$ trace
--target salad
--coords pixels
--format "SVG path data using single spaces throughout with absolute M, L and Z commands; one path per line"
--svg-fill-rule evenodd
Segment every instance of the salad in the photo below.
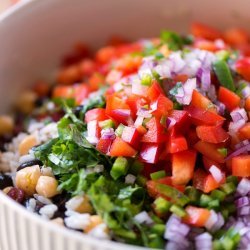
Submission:
M 106 46 L 93 53 L 83 45 L 79 45 L 63 59 L 61 67 L 53 84 L 38 80 L 32 88 L 21 93 L 15 105 L 16 110 L 13 114 L 0 116 L 0 189 L 10 197 L 31 211 L 54 223 L 102 239 L 160 249 L 226 249 L 248 249 L 250 245 L 250 111 L 250 41 L 247 32 L 238 28 L 229 29 L 223 32 L 199 23 L 193 23 L 190 35 L 181 35 L 171 31 L 163 31 L 158 38 L 143 39 L 130 43 L 120 38 L 112 38 Z

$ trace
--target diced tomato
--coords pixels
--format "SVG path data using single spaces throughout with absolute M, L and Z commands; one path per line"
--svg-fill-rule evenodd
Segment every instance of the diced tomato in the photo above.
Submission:
M 180 82 L 185 83 L 189 78 L 189 76 L 185 74 L 178 74 L 180 75 L 173 76 L 173 79 L 175 83 Z
M 173 118 L 176 122 L 174 126 L 176 132 L 183 132 L 189 129 L 189 116 L 187 111 L 181 110 L 173 110 L 169 112 L 169 118 Z
M 191 118 L 192 123 L 195 125 L 218 125 L 222 124 L 225 119 L 225 118 L 217 114 L 213 113 L 209 111 L 206 111 L 197 107 L 192 106 L 188 106 L 184 108 L 189 114 Z
M 219 147 L 214 144 L 209 143 L 201 141 L 198 141 L 193 147 L 199 152 L 210 159 L 211 159 L 218 163 L 224 163 L 224 156 L 218 151 Z
M 157 81 L 153 81 L 152 85 L 148 88 L 147 95 L 146 95 L 149 100 L 152 101 L 158 100 L 157 99 L 160 95 L 160 94 L 164 95 L 164 93 L 162 89 Z
M 126 103 L 129 107 L 131 111 L 131 114 L 134 119 L 136 118 L 136 116 L 138 109 L 145 105 L 149 104 L 148 103 L 143 97 L 136 95 L 133 94 L 129 95 L 126 101 Z
M 170 136 L 168 141 L 167 144 L 167 152 L 172 154 L 175 153 L 187 150 L 188 148 L 187 141 L 185 137 L 183 136 Z
M 184 185 L 188 183 L 192 178 L 193 176 L 196 159 L 196 152 L 192 150 L 187 150 L 177 153 L 173 154 L 172 159 L 172 179 L 174 184 L 179 185 Z
M 240 59 L 237 61 L 235 66 L 236 68 L 237 73 L 239 73 L 245 80 L 250 81 L 250 57 L 245 57 L 241 59 Z
M 130 144 L 133 148 L 137 149 L 140 143 L 141 134 L 140 134 L 136 128 L 132 127 L 125 126 L 123 130 L 121 138 L 126 142 Z
M 111 146 L 113 142 L 113 140 L 111 139 L 105 139 L 101 138 L 98 142 L 96 147 L 97 149 L 98 150 L 104 154 L 108 154 L 110 150 Z
M 158 98 L 153 102 L 152 101 L 151 105 L 150 105 L 153 112 L 151 113 L 155 116 L 161 118 L 162 116 L 166 116 L 170 110 L 171 111 L 173 108 L 173 102 L 165 96 L 161 94 L 160 94 Z
M 196 22 L 191 25 L 191 32 L 195 37 L 199 37 L 211 40 L 213 40 L 221 38 L 222 36 L 221 32 L 216 29 L 201 23 Z
M 96 54 L 96 59 L 99 63 L 104 64 L 108 63 L 109 62 L 115 58 L 116 56 L 116 51 L 114 47 L 112 46 L 107 46 L 109 47 L 104 47 L 98 50 Z
M 215 143 L 215 144 L 224 142 L 229 139 L 229 135 L 220 125 L 218 126 L 197 126 L 196 130 L 197 134 L 198 137 L 203 141 L 211 143 Z
M 200 50 L 204 50 L 214 52 L 216 52 L 218 49 L 215 43 L 211 41 L 203 39 L 197 39 L 194 43 L 194 47 L 200 49 Z
M 129 54 L 135 52 L 140 52 L 142 49 L 142 45 L 139 43 L 130 43 L 126 44 L 123 44 L 117 47 L 116 49 L 116 53 L 118 57 L 123 55 L 125 54 Z
M 140 153 L 140 157 L 141 161 L 146 162 L 144 163 L 149 163 L 154 164 L 158 162 L 160 154 L 160 145 L 155 143 L 143 143 L 141 147 Z
M 250 155 L 243 155 L 239 156 L 232 158 L 232 173 L 234 176 L 245 177 L 250 177 Z
M 105 82 L 104 76 L 98 73 L 93 73 L 95 74 L 92 74 L 90 78 L 88 80 L 90 89 L 92 90 L 90 91 L 95 91 L 99 89 L 100 87 L 104 85 L 104 80 Z
M 249 139 L 250 139 L 250 122 L 247 123 L 242 127 L 239 129 L 239 134 L 242 140 Z
M 58 72 L 57 81 L 60 84 L 72 84 L 81 81 L 82 78 L 80 69 L 78 65 L 72 65 L 72 66 L 61 69 L 59 73 Z
M 126 75 L 131 74 L 136 72 L 141 64 L 142 60 L 142 57 L 140 56 L 133 56 L 126 54 L 128 55 L 126 55 L 122 57 L 117 61 L 115 66 L 117 70 L 123 72 L 123 75 Z
M 250 111 L 250 97 L 248 97 L 245 101 L 245 109 L 248 111 Z
M 117 82 L 121 79 L 123 75 L 122 72 L 114 69 L 110 71 L 106 77 L 106 82 L 111 85 L 112 85 Z
M 106 110 L 102 108 L 95 108 L 93 109 L 92 109 L 86 112 L 85 117 L 85 122 L 87 123 L 93 120 L 102 121 L 107 120 L 105 119 L 109 119 L 108 118 L 106 114 Z
M 93 74 L 96 69 L 96 66 L 94 61 L 89 59 L 84 59 L 83 61 L 79 63 L 79 69 L 81 73 L 82 76 L 89 76 Z
M 73 98 L 74 91 L 72 86 L 63 86 L 57 85 L 59 86 L 55 86 L 53 90 L 52 96 L 55 98 Z
M 204 193 L 208 193 L 215 189 L 217 189 L 221 184 L 222 183 L 224 183 L 225 179 L 223 179 L 220 184 L 215 180 L 211 174 L 207 174 L 204 170 L 200 169 L 199 169 L 195 171 L 193 179 L 193 186 L 198 189 L 204 192 Z
M 146 185 L 147 187 L 148 192 L 150 196 L 155 198 L 155 197 L 159 196 L 159 194 L 156 188 L 156 186 L 158 183 L 170 186 L 175 188 L 181 192 L 184 192 L 185 188 L 185 186 L 183 185 L 174 185 L 171 177 L 165 177 L 155 181 L 151 180 L 147 181 Z M 166 198 L 164 195 L 163 198 Z
M 249 43 L 247 44 L 243 44 L 235 46 L 237 47 L 237 48 L 242 54 L 243 55 L 247 57 L 249 57 L 250 55 L 250 44 Z
M 196 90 L 194 90 L 192 96 L 191 105 L 198 108 L 215 113 L 217 113 L 217 109 L 216 108 L 213 104 L 208 98 L 204 96 Z
M 157 143 L 161 142 L 164 138 L 163 133 L 163 127 L 160 123 L 160 121 L 156 118 L 154 117 L 150 119 L 151 120 L 147 122 L 146 126 L 148 130 L 146 134 L 144 134 L 141 141 L 143 142 L 152 143 Z
M 187 206 L 185 210 L 186 210 L 187 214 L 183 219 L 184 222 L 190 225 L 197 227 L 204 227 L 210 216 L 210 212 L 208 209 L 191 206 Z
M 240 103 L 240 97 L 236 94 L 230 90 L 224 87 L 220 86 L 218 93 L 218 100 L 223 103 L 230 112 L 234 109 L 238 107 L 239 107 Z
M 33 87 L 34 92 L 35 91 L 38 96 L 43 97 L 47 96 L 49 92 L 50 88 L 49 84 L 47 82 L 43 81 L 38 81 L 38 83 L 37 81 Z
M 82 103 L 82 101 L 88 97 L 90 90 L 89 92 L 89 88 L 86 84 L 82 83 L 84 84 L 80 84 L 74 85 L 74 96 L 75 100 L 78 105 Z
M 248 34 L 245 30 L 237 28 L 233 28 L 226 30 L 223 35 L 225 42 L 233 46 L 241 45 L 243 44 L 247 44 L 249 40 L 249 38 Z
M 118 156 L 130 157 L 134 157 L 136 155 L 137 151 L 133 148 L 126 142 L 121 139 L 122 138 L 117 137 L 112 144 L 110 150 L 110 156 L 115 156 L 120 157 Z

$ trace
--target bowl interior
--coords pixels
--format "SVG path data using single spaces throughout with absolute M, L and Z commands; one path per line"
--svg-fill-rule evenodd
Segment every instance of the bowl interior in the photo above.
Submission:
M 105 0 L 101 1 L 95 0 L 44 0 L 42 1 L 24 1 L 0 17 L 0 42 L 1 46 L 0 69 L 0 113 L 6 112 L 7 109 L 17 96 L 21 89 L 28 86 L 37 79 L 48 78 L 52 76 L 63 54 L 69 50 L 76 41 L 83 41 L 93 47 L 100 47 L 112 34 L 121 35 L 129 39 L 133 39 L 157 35 L 163 29 L 171 29 L 179 31 L 187 31 L 190 23 L 195 19 L 222 28 L 228 26 L 247 26 L 249 17 L 248 12 L 250 5 L 248 0 L 229 1 L 225 0 L 218 0 L 214 4 L 208 1 L 189 0 L 185 1 L 179 0 Z

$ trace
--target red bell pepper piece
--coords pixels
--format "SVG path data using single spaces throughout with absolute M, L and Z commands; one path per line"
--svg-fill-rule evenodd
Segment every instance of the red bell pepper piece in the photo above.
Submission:
M 232 173 L 234 176 L 245 177 L 250 177 L 250 155 L 243 155 L 239 156 L 232 158 Z
M 213 160 L 218 163 L 224 163 L 224 156 L 218 151 L 219 147 L 217 145 L 201 141 L 198 141 L 193 147 L 199 152 L 208 158 Z
M 236 68 L 237 73 L 239 73 L 245 80 L 250 81 L 250 57 L 245 57 L 241 59 L 240 59 L 237 61 L 235 66 Z
M 170 110 L 171 111 L 173 108 L 173 102 L 165 96 L 162 94 L 160 94 L 158 98 L 153 102 L 152 102 L 150 106 L 152 111 L 153 111 L 152 114 L 157 117 L 161 118 L 162 116 L 166 116 Z
M 208 98 L 204 96 L 196 90 L 194 90 L 192 95 L 192 99 L 190 104 L 195 107 L 202 109 L 206 111 L 211 111 L 209 112 L 217 113 L 217 109 L 216 108 L 213 104 Z
M 226 42 L 227 43 L 233 46 L 239 46 L 237 45 L 247 44 L 249 41 L 249 37 L 247 31 L 246 31 L 242 29 L 236 28 L 233 28 L 226 30 L 223 35 L 223 37 Z
M 137 95 L 132 94 L 130 95 L 129 95 L 126 101 L 126 103 L 129 107 L 131 111 L 131 114 L 134 120 L 136 117 L 136 115 L 139 108 L 143 107 L 143 106 L 148 104 L 147 100 L 142 97 Z
M 240 128 L 238 132 L 239 132 L 239 135 L 242 140 L 250 139 L 250 122 L 246 123 L 242 128 Z
M 94 120 L 101 121 L 108 119 L 108 116 L 106 114 L 106 110 L 102 108 L 95 108 L 93 109 L 92 109 L 86 112 L 85 117 L 85 122 L 87 123 Z
M 162 125 L 161 125 L 159 120 L 156 118 L 154 117 L 150 119 L 151 120 L 147 122 L 146 126 L 148 130 L 143 136 L 141 141 L 143 142 L 152 143 L 157 143 L 161 142 L 164 138 L 164 133 L 163 135 L 164 129 Z
M 217 189 L 220 185 L 220 184 L 224 183 L 225 179 L 222 180 L 221 183 L 219 183 L 215 180 L 211 174 L 207 174 L 204 170 L 200 169 L 199 169 L 195 171 L 193 179 L 193 186 L 198 189 L 204 192 L 204 193 L 208 193 L 215 189 Z
M 160 94 L 164 95 L 164 93 L 162 89 L 157 81 L 153 81 L 152 85 L 149 88 L 147 92 L 147 95 L 146 95 L 150 101 L 154 101 L 158 99 L 157 98 L 161 95 Z
M 230 112 L 234 109 L 240 106 L 240 97 L 230 90 L 224 87 L 220 86 L 218 93 L 218 100 L 226 106 L 226 107 Z
M 179 185 L 184 185 L 188 183 L 192 178 L 193 176 L 197 153 L 193 150 L 188 150 L 173 154 L 172 159 L 172 179 L 174 184 Z
M 130 144 L 132 147 L 137 149 L 140 143 L 141 134 L 139 133 L 137 129 L 133 127 L 129 127 L 125 126 L 123 130 L 121 138 L 126 142 Z
M 111 146 L 113 142 L 113 140 L 111 139 L 105 139 L 101 138 L 98 142 L 96 147 L 97 149 L 98 150 L 104 154 L 108 154 L 110 150 Z
M 221 38 L 222 36 L 221 32 L 216 29 L 201 23 L 196 22 L 191 25 L 191 32 L 195 37 L 199 37 L 204 38 L 210 40 L 215 40 Z
M 110 156 L 115 156 L 120 157 L 118 156 L 130 157 L 134 157 L 136 154 L 138 152 L 127 143 L 121 139 L 122 138 L 117 137 L 112 144 L 110 150 Z
M 221 116 L 216 114 L 209 111 L 206 111 L 202 109 L 192 106 L 188 106 L 184 108 L 189 114 L 189 115 L 191 118 L 191 122 L 195 125 L 211 125 L 211 126 L 215 125 L 219 125 L 223 123 L 225 119 L 225 118 Z
M 197 136 L 203 141 L 216 144 L 219 143 L 225 142 L 229 138 L 229 134 L 220 126 L 197 126 L 196 128 Z
M 187 111 L 183 110 L 174 110 L 170 111 L 168 118 L 173 118 L 176 122 L 174 126 L 176 132 L 182 132 L 187 130 L 188 128 L 189 130 L 189 116 Z
M 179 137 L 174 136 L 170 136 L 170 137 L 167 144 L 167 152 L 172 154 L 175 153 L 189 149 L 188 148 L 187 141 L 185 137 L 183 136 L 177 136 Z
M 187 214 L 183 219 L 184 222 L 190 225 L 197 227 L 204 227 L 210 216 L 210 212 L 208 209 L 196 207 L 194 206 L 187 206 L 185 210 L 186 210 Z
M 154 164 L 158 162 L 160 154 L 160 146 L 159 144 L 151 143 L 143 143 L 141 147 L 140 153 L 140 157 L 141 161 L 146 162 L 144 163 L 149 163 Z

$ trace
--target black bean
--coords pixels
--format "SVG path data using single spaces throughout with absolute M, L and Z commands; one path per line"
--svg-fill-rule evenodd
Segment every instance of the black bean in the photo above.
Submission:
M 17 171 L 21 171 L 20 170 L 25 168 L 28 167 L 36 165 L 42 166 L 43 164 L 40 160 L 36 159 L 33 160 L 29 161 L 28 161 L 21 164 L 17 169 Z
M 35 212 L 38 213 L 39 213 L 39 210 L 46 205 L 40 202 L 41 201 L 36 200 Z
M 66 210 L 65 203 L 67 202 L 70 197 L 65 193 L 63 193 L 58 195 L 57 195 L 52 198 L 53 203 L 58 206 L 58 211 L 62 212 L 63 214 Z
M 24 201 L 25 197 L 24 191 L 18 188 L 12 187 L 14 188 L 11 188 L 7 194 L 8 196 L 19 203 L 22 203 Z
M 80 105 L 78 106 L 73 109 L 73 113 L 78 117 L 79 117 L 81 110 L 82 112 L 83 106 L 84 105 Z
M 2 190 L 7 187 L 12 186 L 13 186 L 13 182 L 11 177 L 9 175 L 1 174 L 0 175 L 0 189 Z
M 41 107 L 43 104 L 45 100 L 45 98 L 37 98 L 35 101 L 35 106 L 37 107 Z

